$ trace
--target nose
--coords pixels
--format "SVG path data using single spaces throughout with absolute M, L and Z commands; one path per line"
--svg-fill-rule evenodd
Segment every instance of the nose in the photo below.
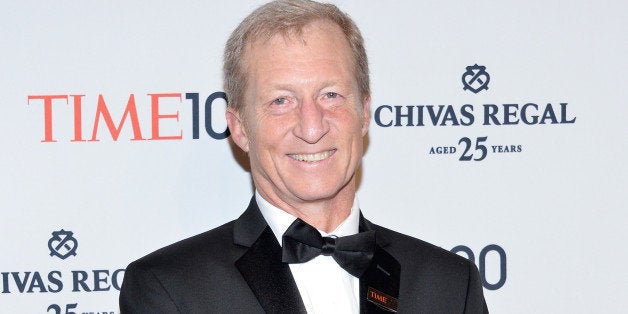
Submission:
M 310 144 L 316 143 L 324 137 L 329 131 L 329 124 L 327 120 L 325 109 L 313 99 L 306 99 L 300 104 L 299 113 L 299 120 L 294 130 L 295 136 Z

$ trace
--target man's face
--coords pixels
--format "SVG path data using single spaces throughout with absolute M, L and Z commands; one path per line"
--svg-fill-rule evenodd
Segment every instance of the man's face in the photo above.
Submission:
M 257 41 L 247 50 L 245 62 L 249 78 L 245 98 L 246 102 L 240 112 L 230 111 L 227 116 L 234 141 L 249 154 L 253 179 L 257 190 L 268 200 L 275 203 L 281 202 L 293 205 L 331 200 L 337 197 L 350 197 L 352 201 L 355 190 L 355 174 L 363 153 L 363 137 L 367 131 L 369 120 L 368 99 L 360 95 L 355 77 L 351 49 L 340 28 L 334 24 L 321 21 L 312 23 L 303 29 L 302 37 L 285 37 L 279 34 L 266 41 Z

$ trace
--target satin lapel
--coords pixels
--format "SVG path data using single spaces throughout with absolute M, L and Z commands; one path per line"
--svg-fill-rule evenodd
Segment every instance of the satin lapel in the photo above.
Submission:
M 234 243 L 242 246 L 251 247 L 253 244 L 259 237 L 268 225 L 260 211 L 254 197 L 253 196 L 245 212 L 235 221 L 233 233 Z
M 390 243 L 388 239 L 383 238 L 380 233 L 376 233 L 377 248 L 371 264 L 364 274 L 360 278 L 360 313 L 389 313 L 396 312 L 399 294 L 401 268 L 399 262 L 384 249 Z M 360 219 L 360 230 L 363 231 L 375 230 L 372 224 L 361 216 Z
M 249 247 L 246 253 L 237 260 L 235 264 L 266 313 L 307 313 L 288 265 L 281 262 L 281 248 L 271 229 L 267 225 L 253 198 L 247 210 L 236 222 L 234 226 L 234 240 L 237 244 Z

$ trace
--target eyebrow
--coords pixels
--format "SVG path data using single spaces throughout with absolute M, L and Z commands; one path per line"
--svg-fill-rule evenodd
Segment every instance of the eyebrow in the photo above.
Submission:
M 351 82 L 347 81 L 339 80 L 328 80 L 321 82 L 319 85 L 321 90 L 328 87 L 337 86 L 341 87 L 352 86 Z M 281 90 L 292 91 L 296 89 L 297 89 L 297 87 L 298 83 L 278 83 L 270 86 L 267 90 Z

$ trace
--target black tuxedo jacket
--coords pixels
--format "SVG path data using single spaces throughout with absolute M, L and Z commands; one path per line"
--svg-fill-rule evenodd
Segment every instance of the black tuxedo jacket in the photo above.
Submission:
M 246 211 L 236 220 L 209 231 L 168 246 L 150 254 L 130 264 L 126 270 L 120 295 L 120 313 L 305 313 L 304 306 L 288 265 L 281 262 L 281 248 L 253 198 Z M 392 313 L 385 309 L 397 307 L 398 313 L 488 313 L 477 268 L 467 259 L 427 243 L 378 226 L 361 217 L 360 230 L 372 230 L 376 232 L 377 249 L 371 266 L 360 279 L 360 307 L 362 313 Z

